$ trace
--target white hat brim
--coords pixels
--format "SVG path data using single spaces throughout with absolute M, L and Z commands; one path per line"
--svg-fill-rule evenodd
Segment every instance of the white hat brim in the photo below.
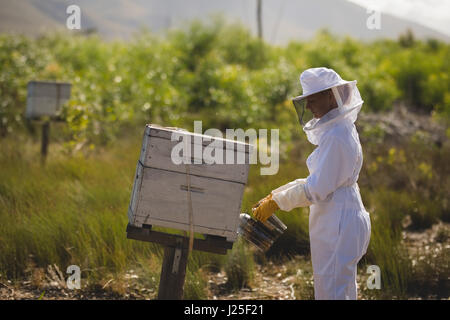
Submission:
M 351 83 L 355 83 L 357 82 L 356 80 L 350 81 L 343 80 L 338 83 L 328 87 L 322 88 L 319 90 L 314 91 L 309 93 L 298 96 L 295 97 L 290 100 L 293 100 L 300 101 L 306 98 L 307 97 L 317 93 L 325 91 L 332 88 Z

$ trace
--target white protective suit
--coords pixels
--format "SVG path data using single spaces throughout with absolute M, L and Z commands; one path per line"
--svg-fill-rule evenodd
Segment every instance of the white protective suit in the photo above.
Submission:
M 357 299 L 356 275 L 357 263 L 366 252 L 369 243 L 371 226 L 369 214 L 364 207 L 357 182 L 363 159 L 362 150 L 357 131 L 354 123 L 363 103 L 356 86 L 356 81 L 349 82 L 341 79 L 333 70 L 324 68 L 307 69 L 301 76 L 303 91 L 316 80 L 316 89 L 309 92 L 318 92 L 317 88 L 333 88 L 333 92 L 338 103 L 338 107 L 331 110 L 320 119 L 314 118 L 303 127 L 309 141 L 318 147 L 307 157 L 307 165 L 310 175 L 305 179 L 297 179 L 279 188 L 272 191 L 272 196 L 282 211 L 289 211 L 294 208 L 310 206 L 309 227 L 311 253 L 314 276 L 315 299 Z M 300 97 L 308 97 L 307 93 Z

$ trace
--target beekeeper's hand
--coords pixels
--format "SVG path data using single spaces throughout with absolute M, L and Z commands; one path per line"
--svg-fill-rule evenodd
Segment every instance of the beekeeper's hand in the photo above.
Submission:
M 253 204 L 252 211 L 257 208 L 260 204 L 269 199 L 272 199 L 272 193 L 269 194 L 265 197 L 260 200 L 254 205 Z
M 279 209 L 278 205 L 277 204 L 272 198 L 272 194 L 269 194 L 256 205 L 252 209 L 253 214 L 255 218 L 263 222 L 267 220 L 273 213 Z

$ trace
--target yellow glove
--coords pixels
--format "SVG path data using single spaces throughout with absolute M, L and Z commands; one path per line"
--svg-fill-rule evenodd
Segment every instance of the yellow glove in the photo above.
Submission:
M 252 209 L 253 214 L 255 218 L 263 222 L 267 220 L 273 213 L 279 209 L 279 208 L 277 204 L 273 199 L 272 201 L 272 194 L 270 194 L 258 202 Z
M 265 201 L 271 199 L 272 199 L 272 193 L 268 194 L 267 196 L 260 200 L 254 205 L 253 204 L 252 211 L 258 207 Z

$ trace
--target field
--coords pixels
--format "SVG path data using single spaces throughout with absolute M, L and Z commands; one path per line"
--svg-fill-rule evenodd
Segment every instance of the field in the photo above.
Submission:
M 364 153 L 364 162 L 358 183 L 366 209 L 371 214 L 372 234 L 368 253 L 359 264 L 360 299 L 449 299 L 450 215 L 449 201 L 450 112 L 449 45 L 435 40 L 417 41 L 409 32 L 396 41 L 361 42 L 322 31 L 311 42 L 291 43 L 285 47 L 273 47 L 254 38 L 242 26 L 213 21 L 209 24 L 194 23 L 160 38 L 146 32 L 139 33 L 128 42 L 105 42 L 93 35 L 64 36 L 56 34 L 36 39 L 0 35 L 0 276 L 0 298 L 50 299 L 81 298 L 153 299 L 157 293 L 163 249 L 155 245 L 126 239 L 127 214 L 136 162 L 139 156 L 143 131 L 147 122 L 193 130 L 193 120 L 203 120 L 203 128 L 278 128 L 280 132 L 280 171 L 274 176 L 260 176 L 259 165 L 252 165 L 242 205 L 242 212 L 248 212 L 252 205 L 273 189 L 296 178 L 307 177 L 306 158 L 313 149 L 301 131 L 289 98 L 300 93 L 298 78 L 301 71 L 312 66 L 331 66 L 346 79 L 356 79 L 365 103 L 357 125 Z M 240 240 L 226 256 L 195 252 L 190 256 L 184 298 L 197 299 L 229 298 L 308 299 L 313 298 L 308 228 L 308 208 L 276 213 L 289 229 L 264 256 Z M 24 119 L 27 82 L 34 79 L 68 81 L 72 83 L 72 98 L 61 113 L 66 122 L 51 123 L 50 150 L 45 166 L 40 161 L 40 124 Z M 83 289 L 75 291 L 65 288 L 66 268 L 72 264 L 81 266 Z M 368 265 L 380 266 L 382 286 L 380 290 L 368 290 L 366 283 Z

